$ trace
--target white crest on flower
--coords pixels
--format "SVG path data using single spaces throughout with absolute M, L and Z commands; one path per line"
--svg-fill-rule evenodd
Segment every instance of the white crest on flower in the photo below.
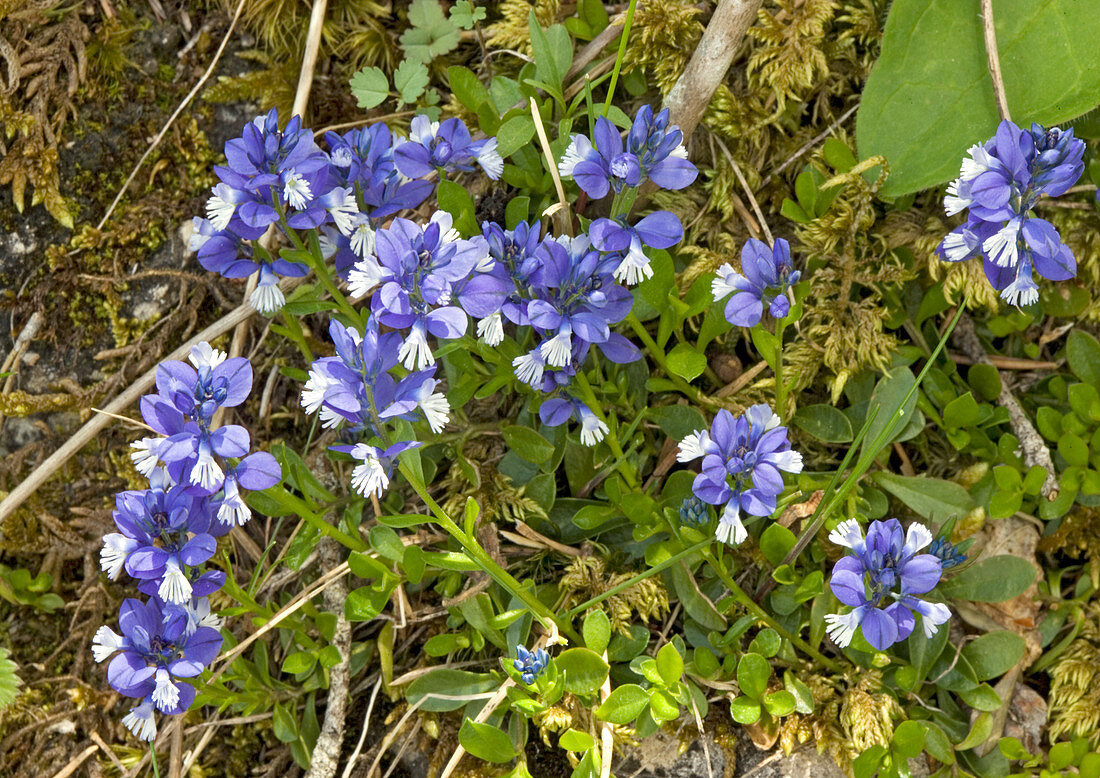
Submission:
M 859 555 L 865 548 L 865 540 L 863 531 L 857 519 L 852 518 L 842 522 L 828 535 L 828 539 L 833 543 L 850 549 Z
M 964 235 L 960 232 L 952 232 L 946 235 L 941 244 L 944 260 L 951 262 L 957 262 L 965 260 L 970 256 L 972 250 Z
M 272 275 L 267 282 L 262 279 L 250 295 L 249 302 L 254 309 L 265 315 L 272 315 L 281 309 L 286 301 L 285 295 L 277 283 L 276 277 Z
M 179 690 L 166 669 L 158 668 L 155 675 L 155 687 L 152 693 L 151 698 L 155 705 L 163 712 L 171 711 L 179 704 Z
M 213 457 L 209 448 L 200 446 L 197 460 L 190 473 L 190 483 L 201 486 L 205 490 L 212 493 L 221 485 L 223 478 L 223 472 Z
M 502 158 L 497 149 L 497 139 L 493 136 L 484 144 L 478 153 L 477 158 L 478 162 L 490 179 L 497 180 L 502 176 L 504 163 Z
M 374 287 L 391 277 L 390 271 L 382 266 L 373 256 L 363 256 L 353 267 L 348 276 L 348 290 L 353 298 L 359 298 L 367 295 Z
M 925 525 L 915 522 L 908 527 L 906 537 L 903 553 L 909 555 L 913 555 L 930 544 L 933 539 L 932 533 Z
M 139 546 L 138 542 L 119 533 L 109 533 L 104 536 L 104 545 L 100 552 L 101 569 L 108 574 L 109 579 L 116 580 L 129 554 Z
M 544 362 L 535 356 L 535 352 L 524 354 L 514 358 L 512 363 L 517 377 L 525 383 L 534 386 L 541 381 L 544 370 Z
M 1000 296 L 1011 305 L 1019 306 L 1032 304 L 1038 301 L 1038 287 L 1033 278 L 1029 273 L 1020 272 L 1014 280 L 1002 291 Z
M 740 545 L 747 537 L 747 531 L 740 518 L 739 506 L 734 501 L 730 501 L 725 507 L 716 528 L 716 538 L 721 542 L 731 545 Z
M 739 290 L 735 284 L 737 280 L 743 278 L 729 263 L 725 263 L 718 268 L 716 277 L 712 282 L 712 295 L 714 300 L 718 301 Z
M 434 433 L 440 433 L 448 421 L 451 408 L 444 394 L 440 393 L 433 393 L 418 402 L 420 406 L 431 429 Z
M 338 230 L 344 235 L 350 237 L 352 231 L 356 225 L 360 212 L 353 188 L 344 188 L 340 201 L 328 209 Z
M 100 663 L 106 660 L 116 651 L 128 644 L 127 639 L 113 631 L 110 627 L 103 625 L 97 629 L 92 641 L 92 650 L 94 661 Z
M 291 170 L 284 174 L 284 183 L 283 196 L 291 208 L 298 210 L 304 209 L 313 196 L 309 182 L 295 171 Z
M 122 724 L 134 735 L 141 740 L 150 742 L 156 739 L 157 727 L 155 722 L 153 705 L 151 701 L 147 700 L 132 709 L 122 718 Z
M 398 353 L 398 358 L 406 369 L 419 371 L 435 364 L 435 359 L 426 340 L 426 332 L 422 324 L 414 324 L 407 337 L 402 344 Z
M 350 238 L 350 246 L 352 250 L 361 260 L 365 260 L 373 254 L 374 248 L 375 231 L 371 228 L 369 219 L 363 216 L 357 223 L 352 232 Z
M 846 647 L 850 644 L 860 623 L 860 613 L 858 609 L 845 614 L 826 614 L 824 618 L 827 626 L 827 632 L 830 638 L 841 648 Z
M 220 183 L 211 188 L 212 196 L 208 198 L 206 205 L 208 218 L 215 229 L 220 230 L 225 230 L 235 213 L 236 205 L 233 201 L 233 190 L 226 184 Z
M 173 558 L 169 558 L 165 565 L 165 571 L 163 579 L 158 589 L 158 594 L 164 601 L 176 604 L 183 604 L 189 601 L 192 595 L 192 587 L 191 583 L 181 568 L 177 560 Z
M 479 320 L 477 324 L 477 335 L 486 345 L 493 346 L 497 346 L 502 342 L 504 335 L 503 322 L 500 312 L 495 312 L 489 316 Z
M 985 240 L 982 247 L 992 262 L 999 267 L 1015 267 L 1019 261 L 1018 239 L 1021 223 L 1018 219 L 1012 219 L 996 233 Z
M 967 197 L 963 197 L 959 195 L 960 180 L 956 180 L 949 185 L 944 199 L 944 205 L 945 211 L 948 216 L 956 214 L 968 208 L 973 202 L 971 198 Z
M 571 137 L 571 141 L 564 154 L 558 166 L 559 175 L 564 178 L 572 177 L 576 165 L 587 158 L 587 154 L 592 148 L 590 143 L 586 137 L 574 133 Z
M 351 455 L 363 463 L 353 468 L 352 477 L 352 485 L 356 492 L 363 496 L 374 495 L 379 498 L 388 486 L 389 479 L 379 457 L 379 450 L 375 447 L 360 443 L 353 448 Z
M 635 285 L 653 276 L 654 272 L 650 264 L 650 260 L 641 249 L 639 241 L 635 238 L 631 243 L 628 251 L 613 273 L 615 279 L 628 285 Z
M 677 461 L 683 463 L 689 462 L 704 456 L 706 452 L 704 448 L 705 443 L 709 440 L 709 433 L 705 430 L 698 430 L 684 437 L 679 444 L 677 456 Z
M 586 408 L 581 408 L 580 413 L 581 428 L 580 439 L 582 445 L 590 447 L 603 440 L 609 428 L 607 424 L 602 421 Z
M 564 326 L 550 339 L 542 343 L 539 347 L 540 356 L 550 365 L 556 367 L 563 367 L 568 366 L 572 358 L 571 328 Z

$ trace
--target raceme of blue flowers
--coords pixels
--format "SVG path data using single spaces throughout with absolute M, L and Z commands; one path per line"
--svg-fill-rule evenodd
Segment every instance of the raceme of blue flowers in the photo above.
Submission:
M 331 271 L 362 309 L 329 322 L 332 355 L 314 359 L 299 397 L 303 409 L 339 438 L 330 449 L 352 460 L 351 489 L 363 497 L 380 498 L 388 489 L 401 454 L 424 443 L 408 437 L 409 422 L 423 421 L 436 434 L 450 422 L 452 411 L 437 372 L 438 342 L 474 337 L 495 348 L 513 331 L 521 353 L 510 361 L 516 379 L 546 426 L 576 422 L 582 445 L 595 446 L 610 430 L 581 374 L 593 352 L 616 364 L 639 360 L 642 352 L 614 329 L 634 306 L 630 287 L 654 276 L 647 249 L 669 249 L 684 238 L 679 218 L 665 210 L 632 219 L 630 210 L 643 183 L 677 191 L 694 183 L 698 173 L 669 114 L 644 106 L 624 137 L 607 118 L 597 117 L 592 137 L 573 134 L 557 171 L 593 200 L 612 199 L 577 235 L 544 234 L 540 223 L 482 224 L 480 234 L 460 236 L 449 213 L 437 211 L 424 221 L 412 214 L 434 191 L 432 179 L 481 170 L 495 181 L 505 169 L 494 138 L 475 139 L 460 119 L 413 118 L 407 139 L 382 124 L 325 136 L 323 149 L 296 116 L 280 129 L 276 112 L 255 118 L 228 144 L 203 218 L 195 218 L 190 245 L 202 267 L 228 278 L 256 277 L 250 304 L 269 316 L 286 304 L 281 279 Z M 207 598 L 225 583 L 225 573 L 203 567 L 216 554 L 218 538 L 252 517 L 241 490 L 264 490 L 281 480 L 280 466 L 269 453 L 252 452 L 249 431 L 238 425 L 215 426 L 218 410 L 239 406 L 252 390 L 252 365 L 199 343 L 186 362 L 163 362 L 157 370 L 156 392 L 141 399 L 141 414 L 153 434 L 134 443 L 132 457 L 149 488 L 118 493 L 113 517 L 118 531 L 105 536 L 101 567 L 114 580 L 125 570 L 148 600 L 126 599 L 119 612 L 119 633 L 104 625 L 96 634 L 92 650 L 114 690 L 137 701 L 123 722 L 140 739 L 156 738 L 156 714 L 180 714 L 196 699 L 191 683 L 217 656 L 223 639 Z M 1029 304 L 1038 298 L 1034 272 L 1054 281 L 1074 276 L 1075 260 L 1052 226 L 1032 213 L 1038 198 L 1063 194 L 1081 174 L 1083 145 L 1070 131 L 1019 128 L 1004 121 L 993 139 L 973 147 L 945 202 L 949 215 L 967 210 L 967 222 L 946 237 L 937 252 L 950 262 L 981 255 L 988 278 L 1010 304 Z M 946 606 L 927 599 L 947 569 L 965 561 L 964 553 L 919 524 L 873 521 L 865 534 L 853 518 L 840 524 L 828 538 L 849 550 L 832 571 L 831 590 L 850 611 L 826 616 L 829 634 L 837 646 L 848 647 L 859 630 L 874 649 L 883 650 L 912 634 L 919 617 L 928 636 L 951 617 Z M 679 442 L 678 462 L 698 464 L 691 495 L 678 510 L 683 525 L 703 529 L 717 512 L 716 539 L 736 546 L 748 536 L 742 517 L 768 517 L 777 512 L 786 474 L 800 474 L 803 463 L 778 415 L 761 403 L 736 416 L 725 409 Z M 792 316 L 793 286 L 800 280 L 786 239 L 770 245 L 751 239 L 743 247 L 739 269 L 723 264 L 711 286 L 730 324 L 751 329 Z M 517 647 L 513 667 L 531 685 L 552 661 L 545 650 Z M 291 248 L 273 254 L 271 232 L 280 232 Z
M 1057 197 L 1065 193 L 1082 174 L 1085 143 L 1073 136 L 1073 131 L 1034 125 L 1026 131 L 1005 119 L 991 140 L 971 147 L 968 159 L 964 159 L 959 178 L 948 187 L 944 203 L 948 216 L 967 210 L 967 221 L 947 235 L 936 250 L 941 260 L 957 262 L 981 256 L 986 276 L 1004 300 L 1013 305 L 1028 305 L 1038 301 L 1039 293 L 1034 273 L 1053 281 L 1068 280 L 1076 275 L 1076 262 L 1069 248 L 1063 244 L 1057 230 L 1047 221 L 1034 215 L 1035 204 L 1042 196 Z
M 118 532 L 106 534 L 100 556 L 102 569 L 114 580 L 125 570 L 148 600 L 126 599 L 119 610 L 119 634 L 106 625 L 97 630 L 91 650 L 97 663 L 110 659 L 106 677 L 114 691 L 138 701 L 122 721 L 138 738 L 152 741 L 157 733 L 154 713 L 176 714 L 188 709 L 195 697 L 195 688 L 186 680 L 200 675 L 221 650 L 220 620 L 211 613 L 208 597 L 226 582 L 224 571 L 202 569 L 216 551 L 218 538 L 252 518 L 240 489 L 261 490 L 274 485 L 282 476 L 276 459 L 266 452 L 249 453 L 251 437 L 240 425 L 212 426 L 217 410 L 241 405 L 252 389 L 252 368 L 246 358 L 231 358 L 204 342 L 191 348 L 189 363 L 166 361 L 157 366 L 156 393 L 144 396 L 140 404 L 143 419 L 157 435 L 134 442 L 132 460 L 149 482 L 148 488 L 117 493 L 113 516 Z

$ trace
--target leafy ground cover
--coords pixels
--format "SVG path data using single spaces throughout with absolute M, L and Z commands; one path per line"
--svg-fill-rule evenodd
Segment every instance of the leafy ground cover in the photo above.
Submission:
M 0 769 L 14 775 L 557 775 L 660 774 L 653 744 L 702 753 L 693 774 L 753 772 L 745 751 L 822 751 L 839 771 L 855 775 L 1100 775 L 1099 612 L 1100 365 L 1096 180 L 1100 67 L 1089 3 L 792 0 L 701 7 L 677 0 L 623 3 L 332 0 L 312 27 L 309 4 L 264 0 L 215 5 L 122 2 L 75 8 L 48 1 L 0 8 L 5 61 L 2 272 L 11 331 L 0 396 L 0 609 Z M 683 86 L 691 59 L 737 12 L 749 9 L 728 74 Z M 55 467 L 46 458 L 78 430 L 93 430 Z

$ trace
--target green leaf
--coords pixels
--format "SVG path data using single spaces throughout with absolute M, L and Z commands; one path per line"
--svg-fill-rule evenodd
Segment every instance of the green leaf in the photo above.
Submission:
M 789 669 L 784 672 L 784 684 L 786 688 L 794 697 L 796 702 L 795 709 L 798 713 L 808 714 L 813 713 L 815 704 L 814 698 L 812 692 L 808 686 L 797 678 L 793 674 Z
M 902 403 L 910 389 L 915 385 L 916 379 L 908 367 L 897 367 L 878 381 L 869 399 L 868 414 L 878 407 L 878 412 L 868 428 L 861 447 L 863 453 L 870 453 L 877 456 L 881 450 L 870 451 L 877 437 L 900 417 L 896 424 L 894 434 L 881 442 L 884 447 L 899 437 L 914 416 L 917 398 L 915 392 L 902 407 Z
M 960 699 L 968 705 L 973 708 L 980 711 L 996 711 L 1001 707 L 1002 702 L 999 696 L 989 684 L 983 683 L 972 689 L 963 690 L 958 692 Z
M 530 196 L 518 196 L 511 199 L 505 207 L 505 221 L 507 229 L 514 229 L 519 223 L 527 220 L 530 209 Z
M 448 79 L 452 93 L 461 104 L 475 114 L 481 106 L 490 100 L 489 91 L 481 82 L 473 71 L 461 66 L 452 66 L 447 69 Z M 451 14 L 453 18 L 457 3 L 452 8 Z
M 955 746 L 957 751 L 965 751 L 974 748 L 987 740 L 992 733 L 994 720 L 989 712 L 983 712 L 977 718 L 967 736 L 959 743 Z
M 762 630 L 754 637 L 749 646 L 749 652 L 760 654 L 766 658 L 774 657 L 779 651 L 782 645 L 782 641 L 778 633 L 770 627 Z
M 419 703 L 420 710 L 431 712 L 442 712 L 456 710 L 464 707 L 475 696 L 498 688 L 499 682 L 487 674 L 442 668 L 433 671 L 412 681 L 406 692 L 406 700 L 412 705 Z
M 532 116 L 528 114 L 522 114 L 513 117 L 504 122 L 497 131 L 497 148 L 500 156 L 506 158 L 529 143 L 534 135 L 535 128 Z
M 795 710 L 796 704 L 796 698 L 789 692 L 781 689 L 780 691 L 772 692 L 765 695 L 763 701 L 764 708 L 774 717 L 780 717 L 787 716 Z
M 1100 386 L 1100 342 L 1090 334 L 1075 328 L 1069 333 L 1066 344 L 1066 355 L 1069 366 L 1073 373 L 1083 381 L 1094 386 Z
M 691 346 L 681 342 L 675 346 L 667 356 L 667 365 L 672 373 L 689 381 L 693 380 L 702 374 L 707 366 L 707 360 L 705 356 L 697 351 Z
M 436 0 L 413 0 L 409 7 L 408 18 L 411 27 L 401 35 L 400 42 L 408 57 L 428 66 L 435 57 L 448 53 L 458 46 L 460 39 L 459 28 L 454 22 L 446 18 L 442 8 Z
M 529 13 L 529 27 L 532 49 L 536 66 L 536 78 L 546 83 L 558 91 L 562 88 L 563 80 L 572 61 L 572 42 L 564 26 L 556 24 L 544 30 L 538 22 L 533 10 Z
M 935 478 L 902 476 L 884 471 L 877 471 L 872 477 L 876 484 L 892 494 L 909 508 L 922 517 L 938 522 L 942 522 L 952 517 L 961 518 L 975 508 L 976 504 L 964 487 L 956 483 Z
M 857 139 L 861 157 L 884 154 L 892 169 L 881 193 L 892 198 L 950 180 L 958 175 L 965 149 L 994 135 L 999 120 L 985 50 L 979 0 L 894 0 L 886 23 L 880 56 L 866 83 L 857 119 Z M 1093 3 L 1083 0 L 998 0 L 994 15 L 998 49 L 1009 106 L 1016 123 L 1025 128 L 1033 121 L 1048 126 L 1077 117 L 1094 107 L 1100 86 L 1100 17 Z
M 658 652 L 656 657 L 657 669 L 666 686 L 671 686 L 681 680 L 684 668 L 683 658 L 672 643 L 666 643 Z
M 770 563 L 774 566 L 779 565 L 794 546 L 797 540 L 793 532 L 780 524 L 772 522 L 763 533 L 760 540 L 760 548 Z
M 940 584 L 939 591 L 947 597 L 978 602 L 1002 602 L 1022 594 L 1036 580 L 1037 572 L 1034 564 L 1025 559 L 1010 555 L 998 555 L 979 562 Z
M 627 725 L 639 715 L 649 702 L 649 695 L 642 687 L 635 684 L 624 684 L 615 688 L 604 703 L 597 709 L 596 716 L 600 719 L 614 724 Z
M 693 577 L 682 563 L 672 565 L 667 571 L 673 583 L 673 588 L 679 601 L 688 615 L 706 629 L 723 631 L 727 626 L 726 621 L 707 597 L 703 595 Z
M 887 752 L 885 748 L 881 745 L 876 744 L 865 750 L 852 762 L 852 770 L 855 778 L 871 778 L 877 774 L 877 770 L 881 763 Z
M 853 440 L 854 434 L 850 420 L 845 414 L 831 405 L 823 404 L 816 404 L 799 407 L 791 421 L 796 426 L 819 440 L 830 443 L 846 443 Z
M 475 757 L 491 763 L 500 763 L 507 762 L 514 758 L 515 752 L 511 739 L 505 731 L 485 723 L 478 723 L 468 718 L 463 720 L 459 733 L 459 742 L 465 750 Z
M 949 429 L 954 429 L 971 426 L 977 423 L 981 417 L 979 407 L 971 392 L 967 393 L 954 399 L 944 408 L 943 419 L 945 427 Z
M 369 533 L 369 542 L 372 548 L 385 558 L 399 562 L 403 560 L 405 552 L 405 546 L 395 531 L 388 526 L 380 525 L 372 528 Z
M 553 454 L 555 449 L 554 445 L 533 429 L 516 425 L 509 425 L 502 430 L 503 436 L 510 449 L 525 460 L 537 464 L 548 461 Z
M 297 720 L 285 702 L 276 702 L 273 709 L 273 732 L 278 740 L 283 743 L 291 743 L 297 740 L 299 736 Z
M 592 694 L 597 692 L 608 676 L 609 666 L 600 656 L 593 651 L 585 648 L 572 648 L 564 651 L 555 658 L 554 662 L 559 671 L 564 672 L 564 683 L 566 690 L 573 694 L 580 695 Z
M 962 653 L 971 664 L 979 681 L 1001 676 L 1019 662 L 1025 652 L 1025 641 L 1016 633 L 1003 630 L 982 635 L 964 647 Z
M 928 729 L 928 725 L 923 722 L 909 720 L 901 723 L 895 730 L 891 743 L 892 750 L 905 759 L 915 758 L 923 751 Z
M 648 415 L 669 438 L 679 441 L 688 435 L 698 430 L 704 429 L 708 426 L 701 412 L 693 406 L 684 404 L 663 406 L 649 409 Z
M 731 717 L 737 722 L 744 725 L 750 725 L 756 723 L 759 719 L 761 715 L 761 707 L 758 702 L 745 696 L 740 696 L 731 701 L 730 706 Z
M 282 672 L 288 674 L 297 674 L 310 671 L 314 666 L 316 662 L 316 657 L 312 652 L 306 651 L 298 651 L 288 655 L 284 661 L 281 668 Z
M 437 189 L 437 199 L 439 207 L 451 215 L 454 221 L 454 226 L 462 235 L 471 235 L 478 232 L 475 214 L 475 207 L 472 197 L 467 189 L 454 181 L 446 180 L 440 180 Z
M 985 400 L 992 401 L 999 397 L 1002 387 L 999 372 L 994 366 L 980 363 L 972 366 L 969 370 L 967 377 L 969 385 Z
M 466 30 L 471 30 L 480 21 L 485 20 L 487 12 L 483 7 L 474 6 L 470 0 L 456 0 L 450 11 L 449 16 L 451 21 Z
M 351 591 L 345 601 L 345 615 L 348 621 L 369 621 L 377 617 L 389 601 L 390 590 L 386 589 L 377 590 L 370 586 L 364 586 Z
M 353 75 L 350 81 L 350 85 L 353 96 L 357 99 L 358 107 L 366 109 L 374 108 L 383 102 L 389 95 L 389 82 L 385 73 L 379 67 L 366 67 Z
M 609 617 L 601 610 L 591 610 L 586 616 L 582 628 L 582 635 L 586 646 L 595 653 L 602 654 L 606 651 L 611 638 L 611 627 Z
M 559 737 L 558 746 L 568 751 L 579 752 L 586 751 L 594 747 L 595 742 L 592 736 L 588 733 L 573 729 L 569 729 Z
M 9 650 L 0 647 L 0 711 L 11 703 L 19 696 L 19 688 L 23 683 L 16 673 L 18 666 L 9 657 Z
M 738 685 L 742 693 L 753 699 L 759 700 L 765 692 L 772 668 L 764 657 L 754 653 L 747 653 L 740 658 L 736 673 Z
M 405 59 L 394 72 L 394 84 L 400 96 L 400 102 L 411 105 L 424 91 L 430 79 L 426 64 L 409 59 Z

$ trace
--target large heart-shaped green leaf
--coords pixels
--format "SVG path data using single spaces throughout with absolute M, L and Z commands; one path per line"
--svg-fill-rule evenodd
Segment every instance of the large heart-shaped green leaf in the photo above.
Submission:
M 882 154 L 890 164 L 890 175 L 881 193 L 897 197 L 956 178 L 966 148 L 992 137 L 999 121 L 983 37 L 979 0 L 894 0 L 885 28 L 881 55 L 866 84 L 857 120 L 857 140 L 861 157 Z M 1013 120 L 1022 127 L 1034 122 L 1050 126 L 1075 118 L 1096 107 L 1100 86 L 1100 17 L 1095 0 L 993 0 L 993 14 L 1008 104 Z

